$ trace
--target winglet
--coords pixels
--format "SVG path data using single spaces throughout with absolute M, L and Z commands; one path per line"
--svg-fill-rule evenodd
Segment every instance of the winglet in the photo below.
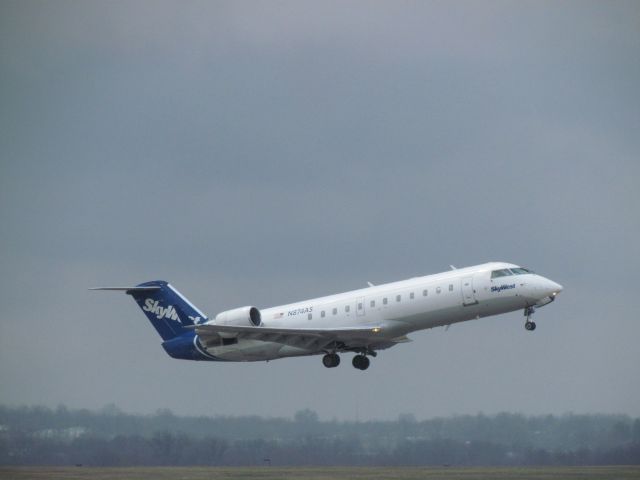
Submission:
M 393 341 L 395 343 L 408 343 L 413 341 L 413 340 L 409 338 L 405 335 L 405 336 L 396 337 L 390 340 Z

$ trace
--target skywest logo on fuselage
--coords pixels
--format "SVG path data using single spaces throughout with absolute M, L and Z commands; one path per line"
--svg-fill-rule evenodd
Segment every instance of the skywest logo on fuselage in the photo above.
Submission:
M 150 298 L 146 298 L 143 310 L 150 313 L 155 314 L 157 319 L 165 318 L 170 320 L 181 321 L 174 307 L 170 304 L 167 308 L 160 306 L 160 305 L 158 300 L 154 300 Z
M 500 292 L 504 290 L 514 289 L 516 287 L 515 284 L 509 284 L 511 285 L 505 284 L 498 286 L 492 286 L 491 288 L 491 292 Z

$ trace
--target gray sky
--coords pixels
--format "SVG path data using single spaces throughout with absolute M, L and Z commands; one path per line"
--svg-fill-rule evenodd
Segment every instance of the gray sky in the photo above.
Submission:
M 322 418 L 394 418 L 409 411 L 419 418 L 453 414 L 507 411 L 528 413 L 611 412 L 640 415 L 640 324 L 636 307 L 640 232 L 640 4 L 636 2 L 43 2 L 1 2 L 0 13 L 0 403 L 98 408 L 112 402 L 133 413 L 169 408 L 178 413 L 287 416 L 304 407 L 316 410 Z M 366 373 L 345 365 L 329 371 L 317 357 L 244 364 L 181 362 L 166 357 L 157 335 L 132 300 L 123 295 L 88 292 L 86 287 L 168 279 L 208 314 L 247 304 L 263 307 L 438 271 L 500 259 L 528 266 L 566 287 L 556 303 L 537 312 L 537 332 L 526 333 L 520 312 L 411 335 L 415 341 L 380 353 Z

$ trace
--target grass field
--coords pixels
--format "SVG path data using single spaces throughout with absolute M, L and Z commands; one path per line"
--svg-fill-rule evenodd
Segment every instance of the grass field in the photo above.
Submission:
M 529 480 L 567 479 L 576 480 L 607 480 L 640 479 L 640 466 L 613 466 L 611 467 L 552 467 L 530 468 L 414 468 L 410 467 L 390 468 L 329 467 L 299 468 L 257 467 L 252 468 L 232 467 L 204 468 L 200 467 L 108 468 L 79 467 L 59 468 L 36 467 L 0 468 L 0 479 L 23 480 L 29 479 L 80 480 L 226 480 L 248 479 L 271 480 L 288 479 L 313 480 L 363 480 L 367 479 L 380 480 L 394 479 L 407 480 L 425 479 L 430 480 L 500 480 L 504 479 Z

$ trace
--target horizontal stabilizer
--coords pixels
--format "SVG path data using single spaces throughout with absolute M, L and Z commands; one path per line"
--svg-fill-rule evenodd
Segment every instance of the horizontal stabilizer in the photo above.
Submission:
M 89 290 L 106 291 L 123 291 L 127 293 L 131 293 L 153 291 L 160 290 L 162 286 L 135 286 L 133 287 L 99 287 L 89 288 Z

